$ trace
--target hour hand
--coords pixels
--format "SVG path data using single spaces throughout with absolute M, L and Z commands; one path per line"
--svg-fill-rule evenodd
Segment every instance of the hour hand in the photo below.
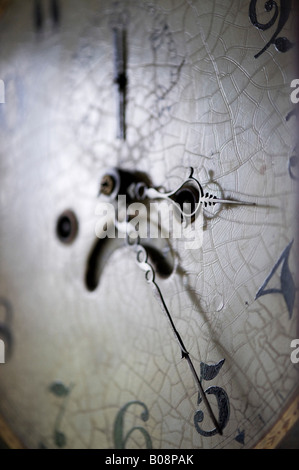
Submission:
M 257 203 L 238 200 L 220 198 L 209 192 L 205 192 L 201 184 L 193 175 L 194 170 L 190 167 L 190 176 L 182 182 L 178 188 L 169 192 L 162 191 L 153 187 L 149 187 L 143 182 L 134 183 L 128 188 L 128 192 L 133 194 L 137 200 L 152 199 L 166 199 L 174 205 L 180 213 L 183 219 L 186 217 L 189 218 L 195 216 L 201 207 L 213 206 L 217 204 L 245 205 L 248 206 L 256 206 Z

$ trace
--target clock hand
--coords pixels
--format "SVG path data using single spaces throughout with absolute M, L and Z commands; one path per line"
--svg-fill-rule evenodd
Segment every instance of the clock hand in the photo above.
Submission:
M 117 104 L 118 108 L 118 138 L 125 140 L 126 136 L 126 121 L 125 117 L 126 97 L 127 78 L 126 71 L 126 31 L 121 27 L 114 27 L 113 30 L 114 54 L 114 82 L 117 87 L 117 92 L 118 100 Z
M 152 199 L 165 199 L 172 203 L 178 210 L 183 218 L 195 216 L 202 204 L 206 207 L 217 204 L 217 203 L 224 204 L 240 205 L 255 206 L 255 203 L 235 200 L 218 198 L 217 196 L 207 192 L 205 193 L 200 183 L 193 175 L 193 168 L 191 168 L 190 176 L 177 188 L 175 190 L 168 192 L 161 191 L 153 187 L 149 187 L 144 183 L 141 182 L 137 183 L 132 183 L 128 189 L 129 194 L 139 200 Z M 182 197 L 184 189 L 193 194 L 193 204 L 191 204 L 191 211 L 185 210 L 184 205 L 185 202 Z M 180 199 L 182 199 L 182 203 L 180 203 Z
M 127 229 L 126 243 L 136 252 L 136 258 L 138 265 L 145 273 L 145 279 L 151 286 L 153 290 L 155 298 L 156 298 L 162 310 L 165 314 L 170 324 L 172 330 L 181 350 L 182 358 L 186 359 L 196 384 L 198 388 L 198 392 L 206 406 L 211 419 L 218 433 L 222 435 L 222 430 L 216 418 L 204 391 L 202 385 L 192 361 L 189 353 L 186 348 L 184 343 L 178 331 L 175 326 L 174 322 L 164 300 L 161 290 L 155 280 L 155 272 L 152 266 L 148 261 L 148 254 L 145 248 L 140 243 L 139 238 L 131 240 L 129 230 Z M 127 226 L 130 226 L 129 221 Z
M 166 200 L 172 204 L 180 215 L 182 224 L 187 226 L 190 220 L 192 221 L 202 206 L 206 207 L 218 204 L 242 205 L 249 206 L 256 206 L 257 204 L 253 202 L 220 198 L 209 192 L 204 192 L 203 188 L 199 181 L 193 175 L 193 168 L 191 168 L 189 177 L 181 183 L 179 187 L 172 191 L 166 192 L 152 186 L 147 176 L 137 172 L 128 172 L 117 168 L 106 170 L 101 179 L 99 195 L 103 194 L 111 200 L 115 200 L 119 196 L 128 196 L 130 202 L 162 199 Z

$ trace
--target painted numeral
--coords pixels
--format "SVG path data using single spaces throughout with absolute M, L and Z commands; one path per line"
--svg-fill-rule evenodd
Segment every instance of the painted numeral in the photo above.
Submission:
M 204 391 L 208 395 L 213 395 L 216 397 L 219 415 L 218 422 L 220 429 L 223 430 L 227 424 L 229 419 L 230 414 L 230 410 L 229 399 L 227 394 L 223 388 L 216 386 L 211 386 Z M 201 362 L 200 368 L 201 374 L 201 380 L 209 381 L 214 379 L 220 371 L 223 365 L 225 360 L 223 359 L 216 364 L 210 365 Z M 210 437 L 218 433 L 218 430 L 215 428 L 211 430 L 207 431 L 203 430 L 199 425 L 204 419 L 204 414 L 202 410 L 197 410 L 194 416 L 194 424 L 195 428 L 199 434 L 205 437 Z M 198 404 L 202 403 L 202 398 L 199 394 L 198 400 Z
M 36 31 L 40 31 L 43 29 L 45 22 L 45 14 L 42 0 L 35 0 L 34 3 L 33 15 L 34 19 L 34 24 Z M 49 0 L 49 5 L 48 3 L 49 11 L 49 15 L 53 26 L 58 26 L 60 22 L 60 11 L 59 0 Z
M 256 59 L 262 54 L 273 44 L 279 52 L 287 52 L 294 45 L 285 37 L 278 37 L 279 34 L 288 20 L 291 10 L 292 0 L 280 0 L 280 10 L 275 0 L 270 0 L 266 1 L 264 5 L 265 9 L 269 13 L 273 11 L 273 15 L 272 16 L 267 23 L 260 23 L 257 18 L 257 0 L 251 0 L 249 7 L 249 16 L 251 21 L 254 26 L 263 31 L 267 30 L 271 28 L 276 24 L 276 29 L 274 33 L 268 42 L 255 56 Z
M 296 288 L 294 280 L 289 268 L 288 261 L 291 249 L 293 244 L 293 239 L 287 246 L 284 250 L 268 276 L 258 291 L 255 298 L 256 299 L 264 295 L 276 293 L 282 294 L 288 308 L 289 318 L 292 317 L 295 299 L 296 292 Z M 269 282 L 276 272 L 281 265 L 280 282 L 280 288 L 266 288 Z
M 115 419 L 113 435 L 115 448 L 118 449 L 125 449 L 127 441 L 132 434 L 137 431 L 143 435 L 145 443 L 145 447 L 148 449 L 152 449 L 152 442 L 150 436 L 146 430 L 141 426 L 135 426 L 130 429 L 126 434 L 124 434 L 125 418 L 128 408 L 135 406 L 140 406 L 143 410 L 140 416 L 141 420 L 145 422 L 149 419 L 149 413 L 148 409 L 145 404 L 140 401 L 130 401 L 120 409 Z

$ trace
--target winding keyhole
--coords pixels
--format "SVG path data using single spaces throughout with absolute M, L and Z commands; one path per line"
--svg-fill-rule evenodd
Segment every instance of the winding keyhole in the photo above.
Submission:
M 56 228 L 56 233 L 59 240 L 63 243 L 68 244 L 72 243 L 75 239 L 77 235 L 78 231 L 78 222 L 77 218 L 75 214 L 72 210 L 65 210 L 59 217 L 57 221 Z

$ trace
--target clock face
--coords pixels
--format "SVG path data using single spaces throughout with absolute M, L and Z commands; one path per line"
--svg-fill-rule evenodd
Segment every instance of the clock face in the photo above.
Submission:
M 5 364 L 0 365 L 0 413 L 12 432 L 27 448 L 239 448 L 256 446 L 278 420 L 297 392 L 298 368 L 290 359 L 292 339 L 296 338 L 296 221 L 295 217 L 296 161 L 294 134 L 295 121 L 290 84 L 295 75 L 291 8 L 288 2 L 225 1 L 147 0 L 110 1 L 78 0 L 22 2 L 0 2 L 0 71 L 4 94 L 0 110 L 0 219 L 0 332 L 5 351 Z M 130 245 L 119 229 L 111 236 L 105 232 L 101 216 L 102 204 L 129 193 L 129 183 L 142 184 L 155 205 L 188 202 L 193 182 L 199 209 L 181 237 L 149 236 Z M 117 193 L 116 180 L 112 175 L 122 179 Z M 149 227 L 153 226 L 152 218 L 145 218 Z

